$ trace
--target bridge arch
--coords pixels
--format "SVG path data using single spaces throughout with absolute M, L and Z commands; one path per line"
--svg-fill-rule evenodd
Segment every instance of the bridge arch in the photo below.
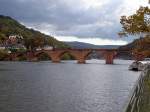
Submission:
M 74 55 L 69 51 L 65 51 L 61 53 L 60 52 L 59 58 L 62 60 L 77 60 L 75 55 Z
M 45 60 L 51 60 L 51 54 L 50 56 L 49 52 L 44 51 L 40 51 L 35 53 L 35 58 L 36 56 L 37 60 L 42 60 L 40 61 Z
M 52 62 L 53 62 L 57 63 L 61 61 L 62 54 L 63 55 L 66 53 L 68 53 L 76 59 L 78 63 L 85 63 L 86 58 L 85 60 L 87 54 L 91 51 L 89 50 L 74 49 L 73 50 L 71 49 L 67 49 L 65 50 L 60 50 L 52 51 L 50 54 L 52 58 Z
M 89 59 L 87 58 L 91 56 L 89 55 L 94 55 L 92 54 L 97 55 L 94 57 L 98 58 L 103 57 L 101 58 L 105 57 L 102 55 L 104 55 L 103 51 L 91 50 L 93 51 L 88 52 L 84 57 L 85 59 Z

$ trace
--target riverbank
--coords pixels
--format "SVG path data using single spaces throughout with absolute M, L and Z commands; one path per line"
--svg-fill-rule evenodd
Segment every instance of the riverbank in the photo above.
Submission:
M 136 85 L 132 94 L 132 98 L 131 96 L 129 103 L 128 104 L 125 112 L 150 112 L 150 64 L 146 64 L 145 67 L 145 68 L 142 72 L 140 77 L 137 83 L 136 84 Z
M 140 112 L 150 112 L 150 71 L 149 69 L 146 80 L 144 82 L 143 94 L 141 96 L 141 104 L 139 108 L 140 108 Z

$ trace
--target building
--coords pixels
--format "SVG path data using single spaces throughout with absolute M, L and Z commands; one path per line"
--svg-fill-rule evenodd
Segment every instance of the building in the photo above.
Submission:
M 0 45 L 0 50 L 5 50 L 7 48 L 5 47 Z
M 45 50 L 53 50 L 53 46 L 46 45 L 42 48 Z
M 7 42 L 8 40 L 8 44 L 14 44 L 12 45 L 17 44 L 23 44 L 24 40 L 23 42 L 23 37 L 19 35 L 11 35 L 9 36 Z
M 4 43 L 0 45 L 0 49 L 5 50 L 5 49 L 9 51 L 9 50 L 12 51 L 25 50 L 26 50 L 26 47 L 24 45 L 24 40 L 22 36 L 18 35 L 10 35 L 7 39 L 7 40 L 3 42 Z
M 53 47 L 48 45 L 43 46 L 45 47 L 38 47 L 37 46 L 36 51 L 45 50 L 53 50 Z

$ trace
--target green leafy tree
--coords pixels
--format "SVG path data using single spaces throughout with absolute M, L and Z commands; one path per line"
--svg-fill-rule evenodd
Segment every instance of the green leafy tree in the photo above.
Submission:
M 0 33 L 0 44 L 1 44 L 6 40 L 6 36 L 4 34 Z
M 8 55 L 7 51 L 1 50 L 0 51 L 0 60 L 4 60 Z

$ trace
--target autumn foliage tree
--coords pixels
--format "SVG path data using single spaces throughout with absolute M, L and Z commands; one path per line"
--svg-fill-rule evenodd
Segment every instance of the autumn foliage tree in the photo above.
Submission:
M 120 22 L 122 25 L 122 31 L 120 32 L 119 33 L 120 36 L 137 35 L 150 35 L 149 32 L 150 34 L 150 8 L 146 7 L 140 7 L 136 12 L 136 13 L 132 15 L 127 17 L 128 16 L 121 16 Z
M 129 35 L 136 36 L 140 37 L 139 42 L 138 40 L 134 49 L 134 51 L 139 52 L 144 52 L 144 54 L 150 54 L 149 52 L 150 52 L 150 24 L 150 8 L 148 7 L 143 7 L 141 6 L 136 12 L 136 13 L 127 17 L 128 16 L 121 16 L 120 22 L 122 26 L 122 31 L 121 31 L 118 33 L 120 37 L 129 36 Z M 147 47 L 145 46 L 149 46 Z M 149 48 L 149 49 L 148 49 L 146 48 Z

